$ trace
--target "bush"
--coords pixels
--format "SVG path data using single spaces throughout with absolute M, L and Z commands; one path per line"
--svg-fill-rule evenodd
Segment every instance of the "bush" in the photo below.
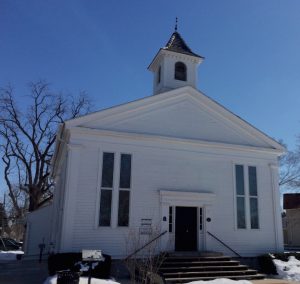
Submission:
M 82 264 L 86 264 L 89 262 L 82 261 L 82 253 L 59 253 L 57 254 L 53 254 L 48 257 L 48 271 L 50 276 L 55 275 L 57 271 L 68 270 L 76 272 L 80 271 L 80 265 L 75 263 L 81 262 Z M 103 279 L 107 279 L 110 277 L 111 259 L 110 255 L 102 254 L 105 259 L 104 261 L 93 261 L 93 262 L 98 262 L 98 264 L 92 271 L 92 277 L 97 278 Z M 88 276 L 88 271 L 83 271 L 82 276 Z
M 277 275 L 276 268 L 272 260 L 273 259 L 269 254 L 265 254 L 258 257 L 258 261 L 260 266 L 260 271 L 263 273 L 268 274 L 272 274 Z
M 284 261 L 288 261 L 288 259 L 290 256 L 294 256 L 296 259 L 300 260 L 300 253 L 294 252 L 291 252 L 287 253 L 281 253 L 267 254 L 259 256 L 258 259 L 262 274 L 263 273 L 268 274 L 272 274 L 277 275 L 276 267 L 275 266 L 272 260 L 274 259 L 275 258 Z

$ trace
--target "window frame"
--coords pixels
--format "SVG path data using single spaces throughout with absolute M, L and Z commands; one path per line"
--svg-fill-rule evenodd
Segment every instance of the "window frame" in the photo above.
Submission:
M 200 206 L 198 211 L 200 212 L 198 212 L 199 220 L 199 232 L 203 234 L 204 232 L 204 227 L 205 223 L 204 218 L 205 220 L 204 215 L 204 206 Z
M 249 225 L 251 230 L 259 230 L 260 228 L 260 220 L 259 211 L 260 213 L 259 204 L 258 189 L 257 166 L 248 165 L 247 167 L 248 177 L 249 197 L 248 195 L 249 207 Z M 256 228 L 252 228 L 252 224 L 251 220 L 252 215 L 251 208 L 251 199 L 256 199 L 257 205 L 257 219 L 258 227 Z M 256 195 L 251 195 L 250 188 L 250 176 L 249 172 L 250 168 L 251 167 L 255 168 L 256 186 Z
M 131 191 L 126 189 L 118 189 L 118 194 L 117 211 L 117 227 L 120 228 L 129 228 L 130 226 L 130 213 L 131 209 L 130 211 L 131 205 Z M 128 225 L 120 225 L 119 222 L 119 212 L 120 196 L 120 192 L 122 191 L 127 192 L 129 193 L 128 204 Z
M 174 230 L 174 215 L 175 207 L 171 205 L 169 205 L 168 216 L 168 233 L 171 234 L 175 233 Z
M 120 153 L 119 154 L 119 172 L 118 185 L 118 189 L 121 190 L 130 190 L 132 187 L 132 154 L 128 153 L 124 153 L 122 152 Z M 121 180 L 121 167 L 122 161 L 121 163 L 122 158 L 121 160 L 122 155 L 130 155 L 131 158 L 130 163 L 130 180 L 129 178 L 130 187 L 126 188 L 124 188 L 120 186 Z
M 259 199 L 260 199 L 259 180 L 259 165 L 255 164 L 238 161 L 239 162 L 233 162 L 233 180 L 234 186 L 233 188 L 234 192 L 233 196 L 234 200 L 234 217 L 235 230 L 244 230 L 257 231 L 261 230 L 261 211 Z M 246 228 L 238 228 L 237 219 L 237 197 L 241 195 L 237 195 L 236 174 L 235 165 L 241 165 L 243 166 L 244 178 L 245 210 Z M 251 217 L 250 198 L 254 198 L 253 197 L 257 198 L 258 224 L 258 228 L 251 228 Z M 249 167 L 255 167 L 256 169 L 256 184 L 257 196 L 254 196 L 250 195 L 249 176 Z
M 234 174 L 235 192 L 235 225 L 238 230 L 243 230 L 247 229 L 247 208 L 246 201 L 247 199 L 246 194 L 245 179 L 246 181 L 245 170 L 245 165 L 243 164 L 235 164 L 234 167 Z M 237 203 L 238 198 L 243 198 L 244 202 L 244 217 L 245 227 L 243 228 L 238 227 L 238 201 Z M 236 171 L 237 166 L 242 166 L 243 170 L 243 186 L 244 194 L 238 194 L 237 189 L 237 169 Z
M 176 63 L 175 61 L 174 68 L 174 79 L 178 81 L 188 82 L 187 81 L 188 76 L 187 71 L 187 67 L 185 63 L 181 61 L 177 61 Z M 181 79 L 177 77 L 178 73 L 176 72 L 178 67 L 183 67 L 184 69 L 184 74 L 183 72 L 184 78 L 185 79 Z
M 95 209 L 94 228 L 98 230 L 103 230 L 115 228 L 118 228 L 122 230 L 128 230 L 131 225 L 131 204 L 132 192 L 133 184 L 132 186 L 133 176 L 133 170 L 134 156 L 132 152 L 126 152 L 116 151 L 110 147 L 104 148 L 98 148 L 97 184 L 96 189 L 97 193 L 96 194 L 97 197 L 95 201 L 96 203 Z M 103 189 L 112 190 L 112 196 L 111 213 L 110 226 L 99 226 L 100 220 L 100 213 L 101 191 Z M 118 218 L 119 190 L 126 190 L 130 191 L 129 202 L 129 219 L 128 226 L 118 226 Z M 113 187 L 111 188 L 101 187 L 102 183 L 103 153 L 114 153 L 113 183 Z M 121 154 L 126 154 L 131 155 L 131 166 L 130 185 L 130 189 L 119 188 L 120 169 L 121 163 Z
M 117 192 L 118 196 L 117 200 L 117 204 L 116 211 L 117 209 L 116 219 L 117 217 L 116 224 L 117 228 L 122 228 L 126 229 L 130 227 L 131 215 L 131 210 L 132 182 L 132 178 L 133 158 L 133 154 L 128 152 L 119 152 L 118 155 L 119 162 L 118 165 L 118 175 L 119 175 L 116 187 Z M 129 191 L 129 200 L 128 209 L 129 207 L 128 214 L 128 226 L 120 226 L 119 223 L 119 205 L 120 191 Z M 130 187 L 128 188 L 121 188 L 120 186 L 121 166 L 121 156 L 124 155 L 130 155 L 131 157 L 131 161 L 130 180 Z
M 158 86 L 161 82 L 161 64 L 158 69 L 157 75 L 157 79 L 156 82 Z
M 111 227 L 112 225 L 112 211 L 113 207 L 112 209 L 113 199 L 113 191 L 110 189 L 105 189 L 101 188 L 100 193 L 100 198 L 99 202 L 100 200 L 99 209 L 99 215 L 98 226 L 101 227 Z M 111 196 L 110 197 L 111 201 L 110 208 L 110 212 L 109 225 L 104 225 L 100 223 L 101 221 L 101 210 L 102 208 L 101 203 L 103 191 L 111 192 Z
M 113 152 L 109 152 L 103 151 L 102 154 L 102 161 L 101 172 L 101 176 L 100 185 L 101 189 L 113 189 L 114 187 L 115 170 L 116 158 L 116 154 Z M 112 186 L 110 187 L 102 186 L 103 176 L 103 172 L 104 158 L 104 154 L 113 154 L 113 163 L 112 180 Z
M 100 174 L 99 172 L 100 177 L 99 181 L 99 185 L 100 191 L 99 189 L 98 209 L 98 217 L 97 219 L 98 227 L 103 228 L 109 228 L 113 227 L 113 212 L 114 208 L 113 207 L 114 193 L 115 177 L 116 171 L 117 153 L 113 151 L 108 151 L 104 150 L 106 151 L 101 151 L 100 160 L 101 158 L 101 169 L 99 169 Z M 100 225 L 101 211 L 101 206 L 102 190 L 109 190 L 111 191 L 111 195 L 110 214 L 110 225 Z M 104 154 L 106 153 L 113 154 L 114 159 L 112 178 L 112 187 L 102 187 L 103 168 L 104 162 Z

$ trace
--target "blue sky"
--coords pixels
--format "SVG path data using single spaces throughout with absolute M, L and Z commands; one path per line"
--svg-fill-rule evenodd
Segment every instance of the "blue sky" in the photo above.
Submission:
M 0 0 L 0 87 L 10 83 L 14 85 L 20 104 L 25 103 L 26 87 L 28 82 L 44 79 L 51 83 L 54 90 L 76 94 L 83 90 L 87 91 L 94 103 L 95 110 L 104 108 L 147 96 L 152 95 L 152 76 L 147 67 L 160 47 L 164 46 L 174 29 L 175 16 L 179 17 L 179 31 L 192 50 L 206 58 L 199 68 L 199 89 L 270 136 L 277 139 L 282 138 L 292 149 L 296 142 L 296 135 L 300 133 L 300 16 L 300 0 L 192 0 L 186 1 L 170 0 L 132 1 L 62 0 Z M 0 191 L 3 186 L 0 177 Z

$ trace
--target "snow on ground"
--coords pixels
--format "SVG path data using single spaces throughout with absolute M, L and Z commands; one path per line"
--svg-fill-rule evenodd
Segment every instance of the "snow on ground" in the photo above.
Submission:
M 4 251 L 0 250 L 0 260 L 15 260 L 17 259 L 17 255 L 22 255 L 25 253 L 22 251 L 18 251 L 20 250 L 14 251 Z
M 251 284 L 252 282 L 245 280 L 237 280 L 239 281 L 232 280 L 225 278 L 219 278 L 221 279 L 217 279 L 209 281 L 195 281 L 187 283 L 189 284 Z
M 187 283 L 189 284 L 252 284 L 252 282 L 245 280 L 240 280 L 236 281 L 228 279 L 222 278 L 221 279 L 217 279 L 209 281 L 197 281 Z M 112 280 L 107 280 L 92 278 L 91 280 L 91 284 L 121 284 Z M 56 284 L 57 282 L 57 275 L 50 277 L 49 276 L 43 284 Z M 88 284 L 88 277 L 80 277 L 80 281 L 79 284 Z
M 120 283 L 110 280 L 105 280 L 101 279 L 91 278 L 91 284 L 120 284 Z M 57 275 L 50 277 L 47 278 L 43 284 L 56 284 L 57 282 Z M 80 277 L 80 279 L 79 284 L 88 284 L 88 277 Z
M 280 278 L 290 280 L 296 281 L 300 281 L 300 261 L 295 258 L 294 256 L 290 256 L 288 261 L 287 262 L 279 260 L 280 259 L 273 259 L 273 262 L 276 268 L 276 270 Z

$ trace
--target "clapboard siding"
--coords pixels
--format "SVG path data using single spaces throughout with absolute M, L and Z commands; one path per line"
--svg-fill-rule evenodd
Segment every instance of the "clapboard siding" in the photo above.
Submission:
M 276 250 L 275 239 L 274 214 L 272 200 L 272 180 L 269 163 L 277 164 L 276 155 L 269 153 L 256 153 L 252 151 L 238 150 L 210 149 L 198 145 L 174 144 L 170 145 L 157 141 L 146 143 L 128 138 L 123 139 L 105 136 L 85 135 L 84 139 L 77 133 L 71 134 L 70 144 L 79 145 L 80 161 L 76 166 L 78 170 L 76 187 L 66 189 L 72 192 L 70 196 L 74 213 L 65 212 L 64 222 L 71 224 L 68 228 L 68 246 L 62 244 L 61 251 L 79 251 L 83 248 L 90 249 L 100 249 L 116 258 L 123 257 L 130 252 L 128 241 L 130 234 L 138 231 L 141 218 L 151 218 L 153 226 L 159 231 L 161 223 L 160 200 L 159 190 L 167 190 L 197 192 L 210 192 L 216 195 L 210 215 L 212 219 L 211 232 L 244 256 L 253 255 Z M 121 153 L 132 153 L 132 187 L 130 191 L 130 228 L 117 228 L 117 198 L 112 208 L 113 216 L 111 227 L 98 227 L 101 168 L 101 156 L 103 151 L 114 151 L 117 157 Z M 235 226 L 234 183 L 234 176 L 233 172 L 235 163 L 256 166 L 258 183 L 260 230 L 237 230 Z M 229 255 L 228 250 L 207 235 L 206 240 L 206 250 L 221 251 Z M 115 179 L 119 178 L 115 175 Z
M 50 242 L 51 226 L 51 222 L 48 221 L 52 214 L 53 208 L 53 204 L 49 204 L 33 212 L 30 212 L 27 216 L 26 236 L 25 241 L 25 259 L 38 259 L 40 254 L 40 249 L 38 245 L 45 244 L 44 252 L 47 252 L 51 250 Z

